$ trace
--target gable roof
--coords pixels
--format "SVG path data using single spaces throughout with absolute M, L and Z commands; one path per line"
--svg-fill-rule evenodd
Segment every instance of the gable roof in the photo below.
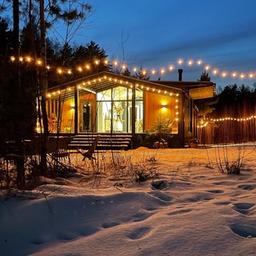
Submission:
M 153 81 L 138 79 L 134 77 L 105 71 L 104 71 L 102 72 L 101 72 L 90 75 L 77 79 L 64 83 L 49 88 L 49 91 L 64 89 L 68 87 L 71 87 L 77 85 L 81 85 L 85 86 L 90 89 L 95 89 L 95 91 L 97 91 L 103 89 L 107 84 L 102 82 L 101 81 L 101 86 L 99 80 L 97 84 L 95 81 L 94 85 L 89 86 L 84 84 L 90 81 L 92 81 L 105 77 L 111 77 L 113 80 L 118 79 L 120 82 L 121 80 L 130 84 L 138 84 L 144 86 L 152 87 L 163 90 L 172 90 L 178 92 L 182 92 L 182 88 L 175 86 L 158 83 L 158 81 Z M 110 83 L 111 85 L 111 81 L 109 82 L 108 80 L 108 87 Z

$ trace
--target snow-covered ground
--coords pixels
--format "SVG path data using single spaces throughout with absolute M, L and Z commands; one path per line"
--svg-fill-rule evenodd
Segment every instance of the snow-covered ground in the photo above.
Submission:
M 222 156 L 226 151 L 215 149 L 171 149 L 151 150 L 142 148 L 126 152 L 134 161 L 147 157 L 155 156 L 163 185 L 161 190 L 153 189 L 150 181 L 140 184 L 130 183 L 125 186 L 116 188 L 111 182 L 105 182 L 96 188 L 92 188 L 91 183 L 75 178 L 68 181 L 60 180 L 54 184 L 43 185 L 36 190 L 22 193 L 0 201 L 0 255 L 98 255 L 120 255 L 124 256 L 129 255 L 191 255 L 256 255 L 256 151 L 251 147 L 246 147 L 243 152 L 245 163 L 241 176 L 224 175 L 219 173 L 214 164 L 218 155 Z M 228 150 L 229 158 L 235 159 L 238 154 L 237 149 L 233 147 Z

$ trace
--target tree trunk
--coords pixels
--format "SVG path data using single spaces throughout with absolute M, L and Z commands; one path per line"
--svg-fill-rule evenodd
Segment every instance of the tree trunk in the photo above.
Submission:
M 40 11 L 40 56 L 43 62 L 43 65 L 40 74 L 40 78 L 41 100 L 41 108 L 42 114 L 43 130 L 41 144 L 41 173 L 42 175 L 46 175 L 48 174 L 47 169 L 47 155 L 48 133 L 48 120 L 46 108 L 46 96 L 48 85 L 46 67 L 46 36 L 45 26 L 44 7 L 44 0 L 39 0 L 40 8 L 39 13 Z
M 24 188 L 25 184 L 25 177 L 24 164 L 23 143 L 23 139 L 22 132 L 18 129 L 23 129 L 20 126 L 15 128 L 19 130 L 16 133 L 16 139 L 15 137 L 16 142 L 17 152 L 19 156 L 16 160 L 17 176 L 17 181 L 16 179 L 17 187 L 20 189 Z M 19 0 L 13 0 L 13 44 L 14 52 L 13 52 L 16 58 L 19 58 L 20 54 L 20 50 L 19 31 Z M 14 75 L 15 75 L 16 79 L 15 78 L 17 89 L 18 89 L 20 94 L 22 93 L 21 83 L 20 72 L 20 68 L 19 61 L 17 61 L 16 66 L 16 71 Z

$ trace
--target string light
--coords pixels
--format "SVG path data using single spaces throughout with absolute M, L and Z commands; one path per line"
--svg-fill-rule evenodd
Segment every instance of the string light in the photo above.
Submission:
M 221 70 L 217 67 L 213 68 L 202 60 L 200 59 L 196 60 L 190 59 L 186 61 L 180 57 L 176 62 L 179 66 L 186 64 L 190 67 L 196 65 L 200 65 L 204 64 L 203 68 L 208 72 L 212 73 L 214 76 L 218 75 L 222 78 L 245 79 L 256 79 L 256 72 L 247 72 L 225 71 Z M 85 64 L 84 68 L 80 66 L 74 68 L 68 67 L 59 67 L 63 70 L 62 75 L 69 74 L 73 74 L 75 71 L 80 73 L 84 71 L 89 71 L 94 67 L 90 64 L 100 65 L 101 63 L 105 65 L 109 64 L 109 60 L 105 59 L 97 59 L 92 62 L 94 63 L 89 63 Z M 33 58 L 29 56 L 20 56 L 18 57 L 14 56 L 10 56 L 10 60 L 13 64 L 14 62 L 27 63 L 32 65 L 34 64 L 37 66 L 43 66 L 43 61 L 38 58 Z M 159 68 L 161 69 L 155 68 L 151 68 L 150 74 L 156 75 L 158 70 L 161 75 L 167 74 L 167 71 L 171 72 L 176 68 L 173 64 L 165 67 Z M 117 60 L 113 60 L 112 63 L 115 68 L 119 68 L 122 70 L 129 68 L 128 65 Z M 56 66 L 51 66 L 51 70 L 55 71 L 59 74 L 61 74 L 57 71 L 58 67 Z M 142 72 L 143 76 L 147 74 L 149 69 L 144 68 Z M 134 73 L 138 71 L 137 67 L 134 67 L 132 70 Z M 49 65 L 43 68 L 50 70 Z
M 254 115 L 253 115 L 245 117 L 241 117 L 239 118 L 230 116 L 226 117 L 213 118 L 202 120 L 201 120 L 199 125 L 196 127 L 200 128 L 204 128 L 209 125 L 210 122 L 214 123 L 227 122 L 225 121 L 240 122 L 246 122 L 254 120 L 256 120 L 256 114 Z
M 85 88 L 86 84 L 91 85 L 92 83 L 96 83 L 97 81 L 102 82 L 107 81 L 119 84 L 123 84 L 125 83 L 128 87 L 133 88 L 133 83 L 119 79 L 109 76 L 105 75 L 96 79 L 92 79 L 88 81 L 84 81 L 77 85 L 78 90 L 83 89 L 95 94 L 95 93 L 97 93 L 89 88 Z M 180 95 L 179 93 L 175 93 L 175 95 L 172 91 L 171 93 L 169 88 L 163 91 L 152 86 L 146 86 L 142 84 L 138 83 L 135 84 L 135 85 L 137 89 L 145 90 L 147 91 L 152 90 L 152 92 L 162 93 L 166 95 L 172 96 L 176 96 L 174 108 L 175 119 L 174 120 L 178 122 L 179 120 L 179 108 L 178 104 L 179 100 L 178 98 Z M 67 90 L 68 92 L 72 91 L 72 87 L 67 87 L 66 89 L 49 92 L 46 95 L 48 99 L 52 98 L 52 96 L 61 95 L 63 91 Z M 61 70 L 62 72 L 62 69 L 58 69 L 59 71 Z M 74 84 L 73 89 L 75 86 Z

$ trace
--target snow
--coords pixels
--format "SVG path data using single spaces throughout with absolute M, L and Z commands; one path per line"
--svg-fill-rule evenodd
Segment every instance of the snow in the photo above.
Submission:
M 153 155 L 157 160 L 157 166 L 161 175 L 156 181 L 148 181 L 141 184 L 132 183 L 117 190 L 113 185 L 113 181 L 104 181 L 102 186 L 94 188 L 85 182 L 78 182 L 78 177 L 66 181 L 61 179 L 41 186 L 33 191 L 17 192 L 12 196 L 0 200 L 0 255 L 102 255 L 106 256 L 120 255 L 124 256 L 133 255 L 225 255 L 256 255 L 256 157 L 256 152 L 253 147 L 245 147 L 243 153 L 245 164 L 241 175 L 237 176 L 219 174 L 215 165 L 218 153 L 216 148 L 207 149 L 167 149 L 153 150 L 141 148 L 123 153 L 130 156 L 134 162 Z M 239 153 L 235 147 L 229 147 L 228 152 L 229 159 L 235 160 Z

